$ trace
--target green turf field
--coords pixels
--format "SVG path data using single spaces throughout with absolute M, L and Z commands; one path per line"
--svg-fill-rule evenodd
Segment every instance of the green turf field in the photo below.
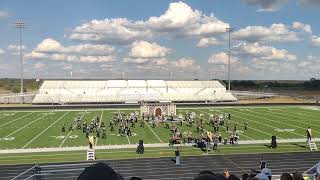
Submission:
M 137 144 L 139 139 L 143 139 L 146 144 L 157 143 L 167 143 L 170 137 L 169 130 L 164 128 L 165 124 L 159 124 L 156 128 L 152 128 L 148 122 L 144 128 L 140 127 L 138 122 L 136 128 L 132 128 L 133 136 L 127 136 L 121 137 L 118 133 L 118 129 L 115 125 L 115 131 L 111 133 L 108 127 L 109 121 L 112 117 L 113 113 L 120 111 L 128 114 L 136 109 L 128 110 L 92 110 L 67 111 L 4 111 L 0 112 L 0 149 L 18 149 L 41 148 L 49 148 L 55 147 L 59 148 L 79 146 L 87 146 L 87 140 L 81 130 L 68 131 L 69 124 L 74 124 L 74 118 L 83 116 L 82 121 L 90 122 L 95 116 L 101 116 L 107 127 L 107 140 L 97 139 L 97 146 L 102 145 L 112 145 Z M 270 139 L 271 135 L 276 135 L 278 139 L 301 139 L 306 137 L 306 127 L 311 126 L 314 137 L 320 137 L 320 119 L 319 121 L 320 110 L 307 107 L 269 106 L 271 107 L 237 107 L 187 108 L 189 109 L 179 108 L 176 114 L 183 114 L 187 112 L 195 112 L 197 116 L 202 112 L 207 121 L 210 114 L 218 114 L 223 112 L 227 112 L 231 114 L 231 119 L 229 129 L 233 130 L 235 124 L 237 124 L 237 131 L 240 132 L 240 140 L 259 140 Z M 182 125 L 177 127 L 183 132 L 191 132 L 194 137 L 200 136 L 196 132 L 196 126 L 189 127 L 187 122 Z M 229 137 L 229 131 L 228 133 L 224 126 L 220 127 L 223 137 Z M 243 132 L 244 127 L 244 122 L 248 122 L 248 131 Z M 62 124 L 66 124 L 66 132 L 61 133 Z M 206 123 L 205 130 L 212 130 L 212 128 Z M 195 121 L 199 121 L 198 117 Z
M 207 152 L 194 147 L 180 147 L 181 156 L 192 156 L 213 155 L 242 154 L 272 153 L 295 152 L 302 152 L 307 151 L 307 147 L 303 147 L 304 142 L 299 144 L 281 144 L 278 148 L 274 149 L 268 148 L 263 145 L 254 145 L 222 146 L 217 148 L 219 149 L 215 151 L 211 150 Z M 65 152 L 52 152 L 30 153 L 0 154 L 0 165 L 9 164 L 32 164 L 62 162 L 72 162 L 85 161 L 86 157 L 86 151 L 69 151 Z M 174 156 L 175 147 L 163 147 L 159 148 L 145 148 L 145 154 L 137 154 L 134 149 L 123 149 L 101 150 L 96 150 L 96 156 L 97 160 L 110 159 L 126 159 L 149 158 L 170 157 Z

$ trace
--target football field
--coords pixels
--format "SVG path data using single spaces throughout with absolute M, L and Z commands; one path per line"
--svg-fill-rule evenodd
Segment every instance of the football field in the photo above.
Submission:
M 135 128 L 131 128 L 132 136 L 120 136 L 117 125 L 112 133 L 109 129 L 109 122 L 113 117 L 113 113 L 122 112 L 128 114 L 139 110 L 136 109 L 90 109 L 86 110 L 72 110 L 16 111 L 0 111 L 0 149 L 23 149 L 46 148 L 61 148 L 70 147 L 87 146 L 87 140 L 82 130 L 78 130 L 68 131 L 70 125 L 74 127 L 75 123 L 75 118 L 81 118 L 81 122 L 86 121 L 90 124 L 93 118 L 99 116 L 106 125 L 107 135 L 106 139 L 96 138 L 96 146 L 113 145 L 137 144 L 140 139 L 143 139 L 145 144 L 149 144 L 168 143 L 170 136 L 170 129 L 166 129 L 164 124 L 158 124 L 154 129 L 150 123 L 146 121 L 144 128 L 140 126 L 139 120 Z M 223 137 L 228 138 L 235 125 L 237 126 L 237 131 L 240 135 L 240 141 L 270 140 L 272 135 L 276 135 L 278 140 L 301 139 L 306 139 L 306 130 L 309 125 L 312 129 L 312 133 L 313 137 L 320 137 L 320 109 L 314 107 L 294 106 L 271 106 L 267 107 L 213 107 L 177 108 L 177 114 L 183 114 L 193 112 L 196 114 L 196 124 L 189 127 L 189 123 L 185 123 L 181 126 L 177 124 L 178 129 L 184 134 L 191 133 L 195 139 L 200 135 L 196 132 L 196 125 L 199 120 L 199 114 L 202 113 L 207 123 L 211 114 L 231 113 L 231 118 L 229 125 L 229 132 L 227 132 L 225 126 L 220 126 L 219 132 L 221 132 Z M 209 124 L 205 123 L 204 131 L 213 131 L 213 129 Z M 244 132 L 244 123 L 248 122 L 248 130 Z M 66 125 L 66 132 L 61 131 L 63 123 Z

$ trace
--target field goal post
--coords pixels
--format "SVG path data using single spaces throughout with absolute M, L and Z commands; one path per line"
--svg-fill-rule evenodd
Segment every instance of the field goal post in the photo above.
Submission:
M 154 116 L 163 115 L 167 115 L 165 116 L 174 115 L 175 117 L 176 113 L 176 106 L 174 103 L 170 102 L 161 102 L 153 103 L 147 102 L 149 103 L 141 103 L 140 106 L 140 115 L 156 115 Z

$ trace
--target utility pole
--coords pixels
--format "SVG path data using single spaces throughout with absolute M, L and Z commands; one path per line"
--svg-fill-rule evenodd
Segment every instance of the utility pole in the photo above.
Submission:
M 21 95 L 20 102 L 22 105 L 23 101 L 23 59 L 22 50 L 23 52 L 22 43 L 22 30 L 23 28 L 27 28 L 27 26 L 24 22 L 18 21 L 19 22 L 15 22 L 13 26 L 14 28 L 18 28 L 19 29 L 19 33 L 20 47 L 20 76 L 21 80 L 20 82 L 21 86 L 20 95 Z
M 228 52 L 229 50 L 228 55 L 228 90 L 230 93 L 230 72 L 231 66 L 230 68 L 231 64 L 231 32 L 235 29 L 231 27 L 226 28 L 227 31 L 229 36 L 229 42 L 228 44 L 229 48 Z

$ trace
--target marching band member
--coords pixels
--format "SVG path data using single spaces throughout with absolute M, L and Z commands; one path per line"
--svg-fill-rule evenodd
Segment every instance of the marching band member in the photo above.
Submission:
M 309 126 L 307 130 L 307 142 L 310 142 L 312 138 L 312 134 L 310 126 Z

